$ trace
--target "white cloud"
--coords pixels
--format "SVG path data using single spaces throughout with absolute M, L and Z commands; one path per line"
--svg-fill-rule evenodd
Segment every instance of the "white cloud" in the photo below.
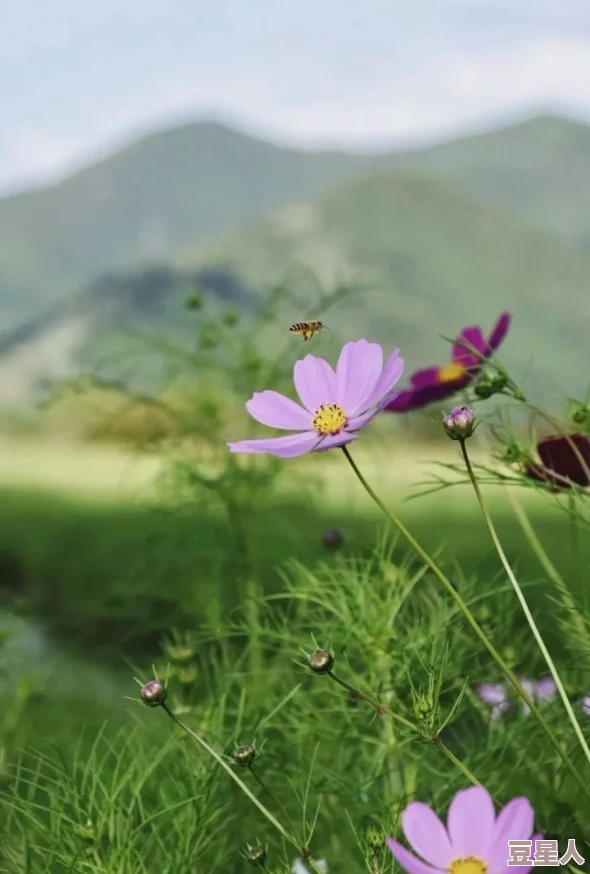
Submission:
M 142 68 L 141 78 L 131 73 L 118 90 L 97 91 L 85 102 L 83 89 L 75 89 L 62 102 L 63 114 L 59 113 L 60 76 L 42 95 L 45 106 L 54 97 L 55 113 L 43 116 L 27 113 L 3 130 L 0 140 L 0 185 L 12 185 L 26 178 L 32 181 L 62 173 L 144 130 L 201 114 L 226 117 L 263 134 L 302 145 L 397 142 L 401 145 L 495 122 L 500 117 L 542 110 L 565 111 L 590 118 L 590 33 L 582 31 L 567 36 L 543 33 L 503 43 L 463 46 L 425 41 L 414 58 L 407 52 L 379 53 L 372 64 L 335 55 L 328 60 L 317 53 L 303 54 L 298 67 L 293 61 L 294 44 L 287 64 L 277 67 L 277 56 L 242 56 L 228 51 L 213 64 L 188 61 Z

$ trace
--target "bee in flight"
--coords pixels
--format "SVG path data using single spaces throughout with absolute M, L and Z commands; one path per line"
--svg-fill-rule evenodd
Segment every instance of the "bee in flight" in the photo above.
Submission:
M 325 330 L 330 330 L 321 321 L 315 320 L 308 320 L 310 321 L 301 322 L 292 324 L 289 328 L 290 332 L 301 335 L 305 342 L 316 334 Z

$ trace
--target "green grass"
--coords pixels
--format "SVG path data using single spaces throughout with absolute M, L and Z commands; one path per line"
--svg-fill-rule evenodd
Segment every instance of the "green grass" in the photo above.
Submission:
M 113 450 L 45 445 L 38 469 L 31 462 L 39 453 L 32 443 L 16 451 L 5 444 L 0 479 L 0 573 L 7 605 L 26 614 L 13 627 L 0 662 L 9 681 L 2 689 L 12 704 L 0 722 L 5 764 L 0 786 L 0 808 L 9 838 L 0 851 L 7 873 L 60 874 L 70 870 L 131 874 L 186 871 L 241 872 L 243 845 L 262 842 L 269 848 L 271 871 L 283 873 L 298 852 L 283 845 L 270 826 L 218 767 L 167 722 L 161 710 L 136 709 L 124 696 L 138 696 L 133 676 L 149 679 L 153 662 L 162 671 L 171 663 L 170 704 L 188 723 L 228 758 L 237 742 L 264 744 L 258 768 L 295 821 L 318 819 L 308 843 L 334 870 L 363 871 L 368 826 L 394 834 L 398 812 L 412 796 L 432 803 L 442 813 L 455 789 L 465 788 L 466 780 L 433 744 L 419 743 L 399 726 L 393 733 L 362 704 L 297 664 L 315 644 L 334 648 L 338 676 L 380 696 L 405 718 L 434 720 L 446 745 L 503 801 L 523 792 L 532 799 L 541 827 L 584 844 L 586 807 L 537 724 L 514 708 L 501 726 L 489 729 L 486 710 L 470 693 L 476 683 L 502 679 L 448 598 L 402 542 L 383 537 L 387 529 L 338 452 L 287 463 L 288 476 L 270 490 L 256 513 L 245 511 L 242 530 L 251 563 L 248 575 L 234 533 L 215 498 L 199 489 L 175 502 L 149 484 L 160 463 Z M 464 486 L 408 502 L 429 458 L 456 459 L 455 447 L 393 446 L 368 440 L 353 453 L 369 480 L 425 547 L 436 555 L 514 670 L 533 677 L 546 673 L 483 525 L 471 491 Z M 508 511 L 505 491 L 485 488 L 499 532 L 573 700 L 586 689 L 585 652 L 566 634 L 551 597 L 554 593 Z M 590 552 L 585 541 L 574 558 L 567 518 L 548 496 L 517 491 L 545 545 L 573 591 L 583 591 Z M 584 766 L 557 703 L 547 717 L 581 770 Z M 345 530 L 342 549 L 326 552 L 320 537 L 329 526 Z M 257 795 L 283 821 L 281 809 L 262 791 Z M 188 664 L 176 656 L 178 643 L 189 648 Z M 16 774 L 13 766 L 19 746 L 26 751 Z M 380 872 L 391 874 L 391 862 L 383 855 Z M 169 635 L 176 628 L 181 637 L 173 646 Z M 238 773 L 257 792 L 247 772 Z
M 3 452 L 0 467 L 0 551 L 8 587 L 59 634 L 118 659 L 119 651 L 148 653 L 163 632 L 172 627 L 193 627 L 204 620 L 217 622 L 243 598 L 241 575 L 243 558 L 222 507 L 211 494 L 199 492 L 180 504 L 160 501 L 153 476 L 164 469 L 163 461 L 113 449 L 45 446 L 42 453 L 34 443 Z M 289 465 L 293 474 L 280 489 L 273 489 L 257 514 L 242 521 L 260 585 L 266 593 L 281 590 L 281 566 L 294 559 L 312 567 L 330 558 L 320 540 L 327 528 L 342 528 L 346 533 L 344 556 L 371 551 L 378 533 L 388 528 L 339 453 L 320 461 L 318 457 Z M 472 493 L 466 485 L 412 501 L 416 482 L 428 476 L 428 456 L 440 449 L 398 447 L 392 459 L 385 445 L 355 452 L 367 477 L 428 550 L 441 551 L 448 566 L 458 563 L 464 576 L 478 578 L 486 590 L 502 573 Z M 574 571 L 567 517 L 546 497 L 522 491 L 519 495 L 556 563 L 570 576 Z M 490 487 L 487 491 L 507 553 L 526 577 L 537 581 L 543 572 L 507 510 L 504 490 Z M 452 447 L 441 454 L 445 460 L 457 457 Z M 407 548 L 400 542 L 396 554 L 407 555 Z

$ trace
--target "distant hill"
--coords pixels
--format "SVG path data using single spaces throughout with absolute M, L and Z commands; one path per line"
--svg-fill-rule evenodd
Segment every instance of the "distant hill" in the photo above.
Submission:
M 287 202 L 307 198 L 362 171 L 370 161 L 366 157 L 339 152 L 309 152 L 277 146 L 216 123 L 198 122 L 147 136 L 95 164 L 51 186 L 0 199 L 0 314 L 6 330 L 25 317 L 45 311 L 52 303 L 63 299 L 103 272 L 133 267 L 144 262 L 161 261 L 180 246 L 194 245 L 211 234 L 229 232 Z
M 493 205 L 507 207 L 560 234 L 590 252 L 590 127 L 563 119 L 542 117 L 476 136 L 462 137 L 427 149 L 370 155 L 305 151 L 275 145 L 220 124 L 201 121 L 155 133 L 139 140 L 56 184 L 0 199 L 0 334 L 32 316 L 38 316 L 103 273 L 134 268 L 173 259 L 181 248 L 196 248 L 216 235 L 225 237 L 286 204 L 310 200 L 351 181 L 401 166 L 424 170 Z
M 154 265 L 141 270 L 103 275 L 78 294 L 0 336 L 0 401 L 11 406 L 29 406 L 32 400 L 40 399 L 58 382 L 84 372 L 129 381 L 138 389 L 148 389 L 161 369 L 160 355 L 142 354 L 138 365 L 136 354 L 142 346 L 132 341 L 132 335 L 152 334 L 156 327 L 166 343 L 180 345 L 194 339 L 194 321 L 186 313 L 186 302 L 197 293 L 219 304 L 228 304 L 242 312 L 253 311 L 260 300 L 240 277 L 222 264 L 210 263 L 199 268 L 183 271 L 167 265 Z
M 512 126 L 472 136 L 461 137 L 437 146 L 394 154 L 391 159 L 395 165 L 411 166 L 432 172 L 490 203 L 510 208 L 561 234 L 590 254 L 590 126 L 576 121 L 552 116 L 538 116 Z
M 398 167 L 420 168 L 491 204 L 507 207 L 561 234 L 590 253 L 590 127 L 560 118 L 539 117 L 499 130 L 455 140 L 426 149 L 370 155 L 306 151 L 282 147 L 239 132 L 221 124 L 202 121 L 151 134 L 56 184 L 0 199 L 0 333 L 73 294 L 101 274 L 171 260 L 181 248 L 195 248 L 212 237 L 231 234 L 282 206 L 315 198 L 350 181 Z
M 454 335 L 463 324 L 479 323 L 488 330 L 503 308 L 514 313 L 514 325 L 501 356 L 520 378 L 534 356 L 532 388 L 552 401 L 552 391 L 581 392 L 589 381 L 581 357 L 587 347 L 590 260 L 558 235 L 508 211 L 484 203 L 429 174 L 416 170 L 399 169 L 344 185 L 331 193 L 277 210 L 246 229 L 196 248 L 187 246 L 176 258 L 177 268 L 191 274 L 218 264 L 246 295 L 238 305 L 248 308 L 265 283 L 275 281 L 291 269 L 310 267 L 326 284 L 339 279 L 366 280 L 374 284 L 371 291 L 355 294 L 346 304 L 324 317 L 332 332 L 315 339 L 307 348 L 331 357 L 342 340 L 366 336 L 401 348 L 409 368 L 445 360 L 450 351 L 437 334 Z M 79 299 L 92 342 L 77 340 L 79 350 L 101 349 L 101 338 L 113 333 L 119 319 L 103 308 L 104 293 L 96 292 Z M 290 321 L 324 315 L 318 302 L 312 312 L 296 312 L 287 307 L 279 315 L 284 321 L 284 331 L 270 330 L 264 341 L 271 353 L 282 347 L 294 358 L 302 353 L 299 340 L 288 335 Z M 39 325 L 28 340 L 28 350 L 44 345 L 57 349 L 55 328 L 71 325 L 71 308 L 49 330 Z M 13 343 L 0 368 L 0 379 L 4 378 L 22 343 Z M 173 324 L 171 302 L 165 312 L 154 317 L 162 327 Z M 139 290 L 133 304 L 138 314 L 146 309 Z M 172 300 L 162 285 L 162 299 Z

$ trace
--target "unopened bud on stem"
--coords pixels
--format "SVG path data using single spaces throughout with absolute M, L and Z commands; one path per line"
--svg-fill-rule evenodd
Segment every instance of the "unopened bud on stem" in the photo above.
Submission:
M 464 406 L 455 408 L 447 415 L 443 418 L 442 423 L 447 435 L 452 439 L 459 440 L 463 440 L 472 435 L 474 428 L 474 412 L 469 408 Z
M 328 650 L 320 649 L 315 651 L 308 656 L 308 666 L 315 674 L 327 674 L 332 670 L 334 663 L 334 657 Z
M 161 681 L 156 679 L 149 682 L 142 687 L 140 691 L 140 696 L 145 703 L 150 706 L 158 706 L 163 705 L 167 697 L 167 689 Z
M 250 744 L 244 744 L 235 748 L 232 754 L 235 761 L 242 766 L 247 767 L 253 763 L 257 756 L 255 748 Z

